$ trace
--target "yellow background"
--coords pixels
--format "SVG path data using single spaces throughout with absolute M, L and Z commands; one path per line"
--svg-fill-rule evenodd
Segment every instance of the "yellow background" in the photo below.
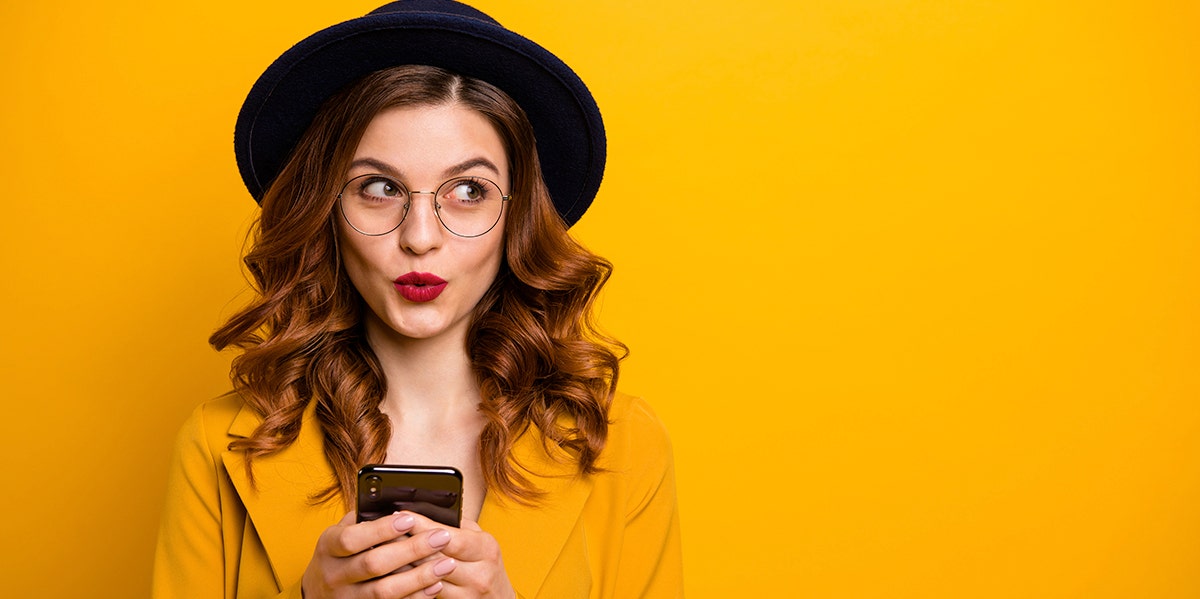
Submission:
M 652 400 L 676 442 L 689 596 L 944 597 L 1194 597 L 1200 595 L 1200 247 L 1200 8 L 1195 2 L 973 2 L 884 0 L 572 2 L 480 0 L 479 7 L 560 55 L 588 81 L 605 113 L 610 139 L 610 164 L 598 202 L 575 231 L 618 268 L 603 301 L 602 323 L 632 346 L 621 387 Z M 172 435 L 194 404 L 227 390 L 227 360 L 206 347 L 207 334 L 244 299 L 238 252 L 255 208 L 236 175 L 231 139 L 236 111 L 254 79 L 287 46 L 321 27 L 367 12 L 376 2 L 67 2 L 0 5 L 0 275 L 3 285 L 0 537 L 5 597 L 144 596 Z

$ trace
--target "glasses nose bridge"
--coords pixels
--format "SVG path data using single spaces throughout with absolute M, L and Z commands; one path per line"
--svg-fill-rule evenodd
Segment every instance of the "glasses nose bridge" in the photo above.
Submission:
M 441 206 L 437 200 L 437 195 L 438 191 L 413 191 L 408 191 L 409 199 L 408 204 L 405 208 L 403 220 L 407 220 L 408 214 L 412 212 L 415 196 L 422 195 L 430 195 L 431 197 L 433 213 L 439 222 L 441 221 L 441 217 L 440 210 Z
M 448 230 L 449 229 L 443 220 L 441 213 L 441 207 L 437 199 L 438 190 L 432 191 L 408 190 L 407 194 L 409 197 L 404 207 L 403 214 L 401 222 L 396 225 L 396 229 L 402 226 L 406 223 L 411 223 L 410 218 L 414 208 L 413 203 L 418 195 L 431 195 L 431 211 L 439 227 Z
M 415 191 L 411 190 L 407 192 L 409 196 L 424 195 L 429 195 L 433 196 L 433 207 L 435 212 L 441 207 L 437 201 L 438 190 L 430 191 Z M 407 209 L 406 210 L 406 215 L 411 209 L 411 198 Z

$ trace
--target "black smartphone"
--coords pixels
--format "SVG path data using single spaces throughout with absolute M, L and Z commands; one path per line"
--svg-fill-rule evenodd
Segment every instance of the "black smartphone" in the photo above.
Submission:
M 362 522 L 376 519 L 404 510 L 420 514 L 448 526 L 459 527 L 461 522 L 462 500 L 462 473 L 454 467 L 373 464 L 362 467 L 358 474 L 357 521 Z

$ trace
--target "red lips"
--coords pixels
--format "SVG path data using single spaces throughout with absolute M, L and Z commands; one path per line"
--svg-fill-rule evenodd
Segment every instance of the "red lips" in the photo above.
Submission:
M 447 282 L 434 274 L 418 272 L 409 272 L 395 279 L 394 284 L 397 289 L 406 300 L 419 303 L 431 301 L 440 295 L 446 286 Z

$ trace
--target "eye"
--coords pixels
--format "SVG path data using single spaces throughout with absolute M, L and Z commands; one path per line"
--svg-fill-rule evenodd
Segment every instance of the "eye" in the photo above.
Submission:
M 488 198 L 488 188 L 486 183 L 481 182 L 469 179 L 461 179 L 450 183 L 447 195 L 447 199 L 457 202 L 469 204 L 482 201 Z
M 382 177 L 366 177 L 358 190 L 361 195 L 378 198 L 400 198 L 405 195 L 405 191 L 403 187 L 397 183 L 389 179 Z

